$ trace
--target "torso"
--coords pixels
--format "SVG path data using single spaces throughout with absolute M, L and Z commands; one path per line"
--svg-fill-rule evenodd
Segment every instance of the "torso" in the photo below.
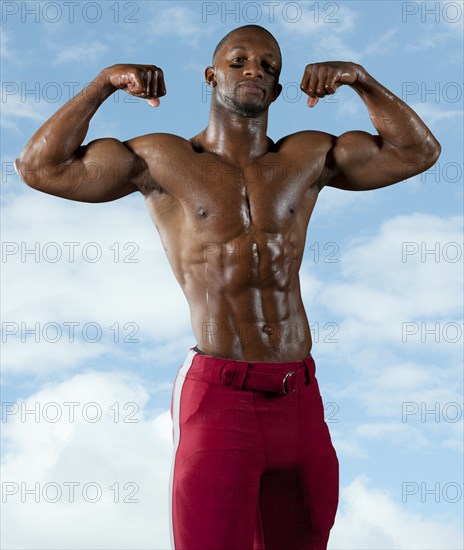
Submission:
M 311 348 L 311 335 L 300 292 L 299 271 L 304 249 L 307 227 L 325 176 L 325 159 L 330 146 L 330 136 L 319 132 L 303 132 L 286 138 L 271 146 L 269 152 L 252 162 L 237 167 L 216 155 L 202 150 L 195 139 L 188 141 L 169 134 L 154 134 L 134 139 L 134 150 L 147 161 L 152 180 L 157 185 L 143 190 L 149 212 L 157 228 L 172 269 L 189 303 L 194 334 L 199 348 L 210 355 L 242 360 L 279 362 L 299 360 L 307 356 Z

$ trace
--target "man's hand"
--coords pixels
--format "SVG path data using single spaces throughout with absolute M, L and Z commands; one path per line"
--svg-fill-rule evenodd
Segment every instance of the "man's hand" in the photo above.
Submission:
M 166 94 L 166 90 L 163 73 L 161 69 L 153 65 L 116 64 L 103 70 L 102 73 L 106 78 L 108 83 L 112 85 L 115 89 L 120 89 L 133 96 L 145 99 L 154 107 L 158 107 L 160 103 L 159 98 Z
M 309 96 L 307 103 L 308 107 L 314 107 L 320 99 L 327 95 L 334 94 L 339 86 L 346 84 L 350 85 L 357 81 L 363 70 L 360 65 L 350 62 L 333 61 L 335 62 L 326 62 L 307 64 L 300 86 L 301 90 Z

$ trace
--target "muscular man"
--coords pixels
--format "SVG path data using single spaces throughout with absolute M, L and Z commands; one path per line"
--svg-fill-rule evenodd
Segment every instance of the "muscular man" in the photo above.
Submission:
M 161 69 L 151 65 L 115 65 L 105 69 L 37 131 L 16 161 L 17 170 L 28 186 L 56 196 L 83 202 L 108 202 L 140 190 L 159 233 L 172 269 L 189 303 L 196 346 L 191 348 L 175 379 L 171 405 L 173 424 L 174 454 L 170 485 L 171 541 L 176 550 L 305 550 L 326 548 L 338 504 L 338 462 L 324 418 L 311 350 L 311 335 L 300 292 L 299 275 L 308 223 L 320 192 L 325 185 L 355 191 L 382 188 L 431 168 L 440 154 L 440 145 L 415 112 L 378 82 L 362 66 L 347 61 L 307 64 L 301 84 L 310 107 L 342 85 L 351 86 L 364 102 L 378 135 L 353 130 L 338 137 L 319 131 L 304 131 L 284 137 L 275 143 L 267 136 L 268 108 L 280 94 L 281 51 L 274 37 L 262 27 L 250 25 L 233 30 L 219 43 L 204 76 L 212 91 L 210 117 L 206 129 L 188 140 L 170 134 L 154 133 L 122 142 L 112 138 L 98 139 L 82 146 L 90 120 L 102 103 L 119 88 L 158 107 L 166 91 Z M 88 176 L 97 165 L 100 176 L 98 182 Z

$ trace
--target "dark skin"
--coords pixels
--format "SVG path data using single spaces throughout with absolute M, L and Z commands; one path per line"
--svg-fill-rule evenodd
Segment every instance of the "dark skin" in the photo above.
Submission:
M 239 360 L 279 362 L 299 360 L 307 356 L 313 344 L 300 291 L 299 275 L 308 224 L 318 196 L 325 185 L 353 191 L 382 188 L 427 170 L 438 160 L 440 144 L 413 110 L 369 75 L 362 66 L 347 61 L 307 64 L 301 85 L 310 107 L 342 85 L 352 86 L 365 104 L 378 135 L 355 130 L 338 137 L 319 131 L 298 132 L 274 142 L 267 136 L 268 108 L 280 93 L 281 57 L 275 40 L 262 30 L 236 30 L 205 72 L 206 81 L 213 87 L 208 127 L 190 140 L 169 134 L 154 133 L 122 142 L 112 138 L 99 139 L 82 146 L 90 120 L 102 102 L 119 88 L 157 107 L 166 91 L 162 71 L 153 65 L 115 65 L 103 70 L 92 83 L 53 115 L 32 137 L 15 163 L 22 178 L 31 187 L 56 196 L 83 202 L 108 202 L 138 191 L 142 193 L 175 275 L 189 303 L 193 330 L 199 348 L 211 355 Z M 97 165 L 99 177 L 94 179 Z

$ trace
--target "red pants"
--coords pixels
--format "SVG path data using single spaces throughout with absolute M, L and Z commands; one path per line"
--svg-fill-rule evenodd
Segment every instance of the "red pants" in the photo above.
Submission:
M 325 421 L 322 401 L 315 376 L 315 364 L 311 355 L 303 361 L 282 363 L 240 362 L 201 354 L 191 348 L 175 379 L 171 403 L 174 449 L 170 483 L 171 545 L 177 550 L 326 550 L 330 530 L 333 525 L 338 503 L 338 461 Z M 255 370 L 254 385 L 264 385 L 267 391 L 246 388 L 247 381 Z M 288 376 L 282 387 L 282 375 L 297 370 L 297 374 Z M 286 389 L 288 393 L 269 391 L 270 387 Z M 237 386 L 223 385 L 226 378 Z M 225 369 L 238 374 L 225 373 Z

